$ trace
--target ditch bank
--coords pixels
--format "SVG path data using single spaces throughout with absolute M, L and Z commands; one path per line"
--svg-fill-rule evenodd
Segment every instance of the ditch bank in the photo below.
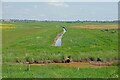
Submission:
M 96 61 L 86 60 L 88 61 L 84 60 L 72 60 L 69 62 L 65 62 L 65 60 L 43 60 L 45 61 L 39 60 L 32 60 L 34 61 L 30 60 L 32 61 L 27 60 L 23 62 L 19 61 L 16 61 L 16 63 L 22 64 L 20 63 L 25 64 L 34 64 L 38 65 L 36 64 L 40 65 L 53 64 L 61 64 L 65 65 L 68 64 L 69 65 L 74 63 L 80 65 L 86 63 L 90 65 L 99 66 L 118 66 L 120 61 L 120 60 L 106 61 Z

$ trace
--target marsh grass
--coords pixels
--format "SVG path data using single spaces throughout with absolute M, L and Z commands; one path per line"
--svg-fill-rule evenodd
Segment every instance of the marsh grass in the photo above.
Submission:
M 102 77 L 116 77 L 116 75 L 113 76 L 112 73 L 114 74 L 114 69 L 116 73 L 116 68 L 112 67 L 108 68 L 102 68 L 96 69 L 98 68 L 93 69 L 89 68 L 85 69 L 80 69 L 79 71 L 75 71 L 78 69 L 74 68 L 71 68 L 55 66 L 33 66 L 30 72 L 26 72 L 25 69 L 25 65 L 12 65 L 12 63 L 31 61 L 29 62 L 36 61 L 40 61 L 49 60 L 53 61 L 54 60 L 61 61 L 65 58 L 69 56 L 74 60 L 80 61 L 83 60 L 87 60 L 91 58 L 95 61 L 99 58 L 103 61 L 111 61 L 115 59 L 118 59 L 118 30 L 116 29 L 108 29 L 106 32 L 106 29 L 90 29 L 72 28 L 69 26 L 89 25 L 93 24 L 100 25 L 110 25 L 113 23 L 89 23 L 85 22 L 83 23 L 79 22 L 77 23 L 57 22 L 27 22 L 29 23 L 21 22 L 18 22 L 14 23 L 4 23 L 7 24 L 12 24 L 16 26 L 15 28 L 9 29 L 3 29 L 2 31 L 3 49 L 2 47 L 3 67 L 3 77 L 17 77 L 17 79 L 19 74 L 19 77 L 43 77 L 41 78 L 48 77 L 60 77 L 58 78 L 65 77 L 78 77 L 87 78 L 92 77 L 90 78 L 97 77 L 95 78 Z M 62 32 L 62 27 L 66 25 L 67 30 L 66 34 L 63 37 L 62 41 L 62 45 L 61 47 L 57 47 L 52 45 L 54 40 L 58 34 Z M 6 63 L 11 63 L 11 65 L 9 65 Z

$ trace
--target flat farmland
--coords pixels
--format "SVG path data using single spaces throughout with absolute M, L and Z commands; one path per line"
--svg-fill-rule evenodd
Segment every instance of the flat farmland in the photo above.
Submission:
M 118 28 L 117 23 L 113 23 L 111 22 L 107 23 L 91 22 L 93 23 L 85 22 L 15 22 L 13 23 L 3 23 L 4 26 L 8 25 L 14 28 L 3 28 L 2 26 L 2 48 L 3 68 L 3 78 L 10 78 L 10 77 L 14 78 L 29 77 L 34 78 L 32 77 L 41 78 L 65 78 L 63 77 L 69 78 L 73 77 L 74 78 L 109 78 L 114 77 L 114 78 L 118 77 L 118 68 L 116 63 L 113 64 L 108 66 L 107 65 L 103 66 L 94 65 L 90 64 L 90 60 L 97 63 L 99 58 L 99 62 L 103 63 L 107 62 L 110 63 L 118 60 Z M 55 39 L 57 35 L 63 31 L 61 28 L 65 26 L 67 28 L 67 32 L 63 35 L 62 42 L 62 46 L 54 46 L 53 44 Z M 70 63 L 62 63 L 62 62 L 67 56 L 71 56 L 72 62 Z M 26 67 L 26 62 L 32 63 L 31 64 L 31 66 L 30 71 L 26 71 L 27 65 Z M 93 76 L 93 71 L 97 71 L 94 74 Z M 87 63 L 87 66 L 86 64 L 82 63 Z M 103 72 L 105 72 L 104 76 Z M 75 65 L 77 66 L 72 66 Z

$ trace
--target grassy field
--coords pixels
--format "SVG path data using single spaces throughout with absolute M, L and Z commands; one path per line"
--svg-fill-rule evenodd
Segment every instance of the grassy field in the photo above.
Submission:
M 10 64 L 6 64 L 8 65 L 3 65 L 3 78 L 9 78 L 7 77 L 12 78 L 118 78 L 118 68 L 114 66 L 108 67 L 94 67 L 96 68 L 88 67 L 84 68 L 74 67 L 67 67 L 55 65 L 52 65 L 48 64 L 50 65 L 38 66 L 33 65 L 32 64 L 31 69 L 30 71 L 26 71 L 26 65 Z
M 59 77 L 57 78 L 65 77 L 69 78 L 70 77 L 83 78 L 90 77 L 88 78 L 109 77 L 116 77 L 117 72 L 117 68 L 116 66 L 112 67 L 92 68 L 83 68 L 78 71 L 76 71 L 77 69 L 73 67 L 67 68 L 67 67 L 51 65 L 43 66 L 32 66 L 31 71 L 27 72 L 25 71 L 26 65 L 20 64 L 16 64 L 15 65 L 16 61 L 23 62 L 30 61 L 53 60 L 64 60 L 67 56 L 71 56 L 73 60 L 83 60 L 88 59 L 91 57 L 96 60 L 98 58 L 99 58 L 104 61 L 110 61 L 114 60 L 118 58 L 118 29 L 108 29 L 104 28 L 104 24 L 108 26 L 111 25 L 117 26 L 117 23 L 100 23 L 92 22 L 94 23 L 84 22 L 73 23 L 63 22 L 16 22 L 14 23 L 4 23 L 4 25 L 10 25 L 11 28 L 6 28 L 2 27 L 2 36 L 3 44 L 2 48 L 3 66 L 3 77 L 48 77 L 52 78 Z M 63 37 L 62 43 L 62 47 L 57 47 L 53 46 L 54 40 L 59 33 L 62 32 L 62 28 L 64 25 L 67 29 L 67 31 Z M 103 26 L 103 28 L 92 29 L 82 28 L 75 28 L 71 26 L 84 26 L 86 25 L 98 25 Z M 94 73 L 92 72 L 97 71 Z M 110 71 L 109 73 L 107 72 Z M 104 72 L 105 74 L 102 73 Z

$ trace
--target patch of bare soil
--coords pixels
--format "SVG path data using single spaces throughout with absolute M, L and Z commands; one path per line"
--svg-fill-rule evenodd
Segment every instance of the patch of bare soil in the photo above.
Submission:
M 93 67 L 101 67 L 108 66 L 112 66 L 112 64 L 111 63 L 107 63 L 97 62 L 72 62 L 70 63 L 55 63 L 41 64 L 32 64 L 30 65 L 36 66 L 49 65 L 56 65 L 68 67 L 78 67 L 82 68 Z
M 71 28 L 83 28 L 96 29 L 108 28 L 111 29 L 117 29 L 118 27 L 118 25 L 84 25 L 80 26 L 71 26 Z
M 98 67 L 103 66 L 101 67 L 106 66 L 118 66 L 120 61 L 120 59 L 116 59 L 108 61 L 104 61 L 99 58 L 97 58 L 97 60 L 92 59 L 94 58 L 90 58 L 86 60 L 87 59 L 83 60 L 72 60 L 70 56 L 69 55 L 66 59 L 62 60 L 47 60 L 41 61 L 43 60 L 36 60 L 38 61 L 34 60 L 36 61 L 31 61 L 27 60 L 24 62 L 18 61 L 17 59 L 16 63 L 28 64 L 32 65 L 36 65 L 40 66 L 45 65 L 56 65 L 70 67 Z
M 47 65 L 51 64 L 52 65 L 56 65 L 68 67 L 92 67 L 94 65 L 92 65 L 87 62 L 73 62 L 69 63 L 53 63 L 43 64 L 30 64 L 33 65 L 37 66 L 38 65 L 38 66 L 43 65 Z
M 94 67 L 94 65 L 92 65 L 87 62 L 73 62 L 69 63 L 59 63 L 61 64 L 57 63 L 51 63 L 53 64 L 61 66 L 70 67 Z
M 29 61 L 22 63 L 25 64 L 36 65 L 40 66 L 45 65 L 49 65 L 49 64 L 53 65 L 57 65 L 69 67 L 98 67 L 103 66 L 101 67 L 106 66 L 115 66 L 120 65 L 118 63 L 120 60 L 104 61 L 100 60 L 95 61 L 91 60 L 85 61 L 78 61 L 80 60 L 76 61 L 72 61 L 68 62 L 58 60 L 50 61 L 52 60 L 47 60 L 45 61 L 39 61 L 29 62 Z M 18 62 L 16 63 L 20 63 L 22 62 Z
M 114 63 L 118 63 L 118 60 L 114 61 L 110 61 L 112 62 L 105 61 L 107 62 L 97 61 L 86 61 L 78 62 L 80 61 L 76 62 L 65 63 L 63 62 L 57 62 L 43 63 L 33 63 L 30 65 L 36 65 L 40 66 L 43 65 L 47 65 L 51 64 L 52 65 L 56 65 L 68 67 L 98 67 L 103 66 L 101 67 L 106 66 L 113 66 Z
M 113 62 L 102 62 L 98 61 L 98 62 L 93 61 L 88 62 L 92 65 L 99 66 L 112 66 L 113 64 Z

